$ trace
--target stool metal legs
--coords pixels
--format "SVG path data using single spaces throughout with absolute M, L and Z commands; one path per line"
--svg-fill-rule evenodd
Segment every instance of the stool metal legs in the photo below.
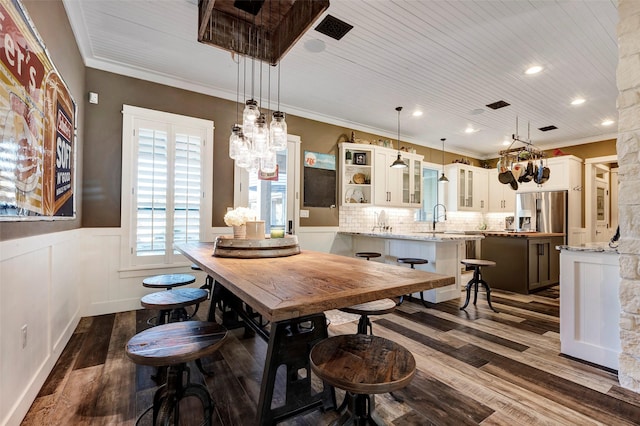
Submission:
M 492 306 L 491 301 L 491 297 L 490 295 L 491 291 L 489 286 L 482 278 L 479 265 L 474 268 L 473 278 L 467 283 L 466 288 L 466 297 L 464 305 L 459 310 L 464 310 L 468 305 L 470 300 L 470 296 L 471 288 L 474 287 L 474 299 L 473 304 L 476 305 L 477 300 L 478 288 L 480 284 L 484 287 L 486 292 L 487 300 L 489 306 L 494 312 L 498 313 L 498 311 Z

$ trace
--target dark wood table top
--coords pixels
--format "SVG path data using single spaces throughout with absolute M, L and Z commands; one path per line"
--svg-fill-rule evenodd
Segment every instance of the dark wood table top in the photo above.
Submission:
M 300 254 L 286 257 L 257 259 L 245 259 L 213 257 L 213 243 L 182 243 L 174 246 L 192 262 L 196 263 L 208 274 L 269 321 L 281 321 L 381 299 L 390 298 L 454 284 L 454 277 L 408 268 L 404 266 L 367 261 L 363 259 L 313 251 L 303 250 Z

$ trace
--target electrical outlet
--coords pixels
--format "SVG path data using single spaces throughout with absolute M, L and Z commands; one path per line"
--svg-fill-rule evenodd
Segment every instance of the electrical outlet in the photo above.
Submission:
M 309 210 L 300 210 L 300 217 L 303 218 L 309 218 Z
M 26 324 L 21 327 L 22 346 L 23 349 L 26 348 L 27 344 L 27 326 Z

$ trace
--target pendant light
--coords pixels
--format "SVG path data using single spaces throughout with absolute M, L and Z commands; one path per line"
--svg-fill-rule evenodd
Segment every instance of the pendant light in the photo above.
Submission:
M 397 159 L 392 163 L 390 167 L 393 168 L 406 168 L 409 166 L 402 160 L 400 150 L 400 113 L 403 107 L 400 106 L 395 108 L 398 113 L 398 150 Z
M 441 138 L 442 144 L 442 173 L 439 179 L 438 178 L 438 182 L 442 183 L 446 183 L 450 181 L 448 179 L 445 175 L 444 170 L 444 143 L 446 139 L 447 138 Z

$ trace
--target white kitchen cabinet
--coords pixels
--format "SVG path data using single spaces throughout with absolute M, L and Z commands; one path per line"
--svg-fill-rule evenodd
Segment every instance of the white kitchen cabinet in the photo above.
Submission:
M 510 185 L 501 183 L 498 178 L 499 170 L 497 169 L 490 169 L 488 172 L 488 183 L 489 199 L 488 212 L 501 212 L 514 213 L 515 207 L 516 191 L 513 190 Z
M 374 204 L 380 206 L 398 206 L 402 205 L 402 194 L 403 170 L 408 170 L 389 167 L 397 159 L 397 152 L 389 149 L 375 149 L 375 157 L 374 174 L 375 178 L 374 193 Z
M 418 157 L 410 154 L 403 157 L 409 166 L 405 169 L 402 169 L 402 205 L 418 207 L 421 205 L 422 197 L 422 156 Z
M 445 165 L 445 172 L 449 181 L 446 205 L 448 210 L 453 211 L 465 211 L 484 212 L 488 211 L 488 170 L 473 166 L 457 163 Z
M 423 193 L 422 172 L 422 164 L 423 156 L 405 152 L 401 152 L 402 159 L 407 163 L 408 168 L 391 168 L 390 166 L 397 158 L 398 150 L 373 145 L 342 143 L 339 146 L 340 166 L 340 182 L 341 205 L 354 204 L 400 207 L 420 207 Z M 350 152 L 351 159 L 347 161 L 347 152 Z
M 339 145 L 340 201 L 340 205 L 351 205 L 356 204 L 366 206 L 372 205 L 374 195 L 372 190 L 374 177 L 373 168 L 375 154 L 371 146 L 349 143 L 343 143 Z

